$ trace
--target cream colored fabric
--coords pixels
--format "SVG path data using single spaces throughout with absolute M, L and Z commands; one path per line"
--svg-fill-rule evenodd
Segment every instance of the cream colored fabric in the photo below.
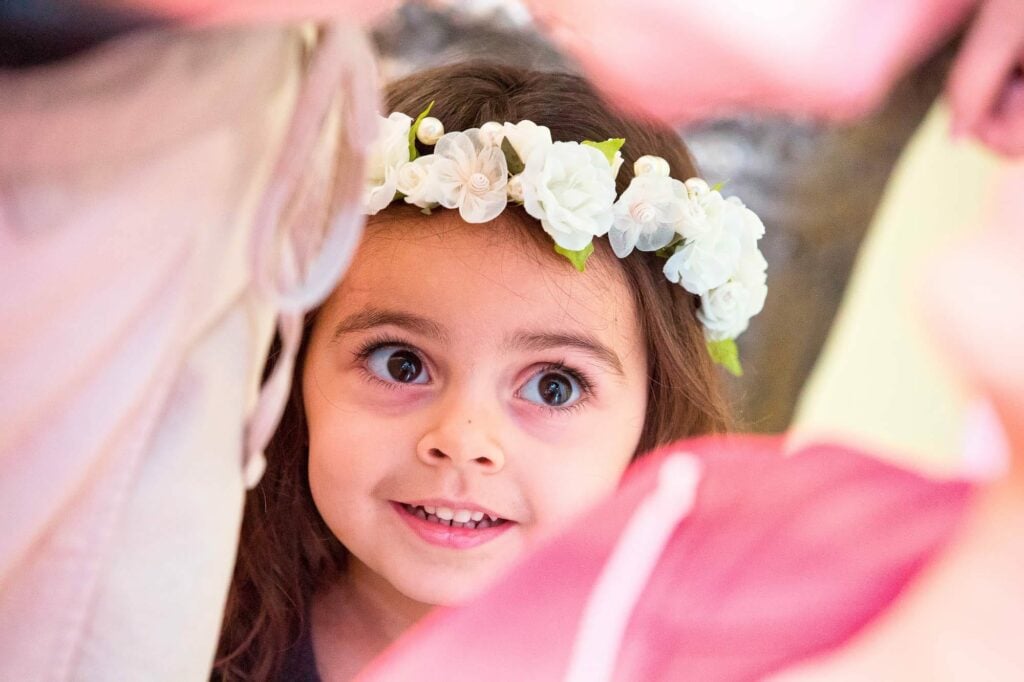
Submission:
M 363 120 L 374 107 L 369 49 L 360 33 L 335 28 L 332 51 L 314 50 L 311 62 L 299 30 L 268 28 L 135 34 L 104 45 L 69 62 L 0 75 L 0 360 L 0 680 L 182 680 L 207 679 L 234 557 L 244 492 L 243 457 L 247 432 L 254 452 L 277 417 L 280 395 L 261 398 L 256 429 L 245 424 L 256 405 L 260 373 L 279 305 L 287 307 L 292 320 L 328 290 L 347 261 L 362 221 L 331 201 L 333 185 L 350 185 L 362 152 L 343 135 L 328 136 L 353 120 L 353 92 Z M 330 140 L 342 141 L 312 158 L 302 153 Z M 330 252 L 327 267 L 311 264 L 322 250 Z M 319 56 L 319 85 L 308 86 Z M 298 196 L 306 202 L 301 211 L 287 210 Z
M 917 295 L 927 285 L 920 268 L 942 243 L 976 229 L 983 223 L 1001 161 L 973 143 L 954 144 L 949 138 L 949 111 L 937 104 L 903 155 L 860 255 L 836 323 L 810 381 L 803 390 L 792 432 L 793 447 L 816 438 L 831 437 L 857 442 L 908 465 L 938 472 L 960 471 L 971 396 L 924 324 Z

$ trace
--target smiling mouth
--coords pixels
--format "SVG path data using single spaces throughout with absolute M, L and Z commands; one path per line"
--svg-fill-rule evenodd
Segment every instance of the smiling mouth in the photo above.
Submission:
M 400 502 L 401 507 L 409 514 L 429 523 L 435 523 L 439 526 L 454 528 L 461 528 L 479 530 L 501 526 L 511 522 L 506 519 L 477 511 L 461 510 L 454 510 L 449 508 L 424 505 L 412 505 Z

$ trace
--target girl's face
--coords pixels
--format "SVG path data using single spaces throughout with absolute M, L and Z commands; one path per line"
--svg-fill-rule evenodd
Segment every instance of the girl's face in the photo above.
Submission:
M 443 212 L 428 219 L 404 218 L 369 228 L 365 241 L 345 278 L 318 314 L 307 352 L 302 385 L 309 430 L 309 476 L 314 501 L 326 523 L 351 553 L 350 577 L 388 585 L 408 599 L 427 604 L 460 603 L 502 572 L 528 545 L 614 488 L 638 445 L 646 410 L 647 360 L 631 297 L 611 265 L 592 256 L 584 274 L 543 253 L 499 224 L 471 225 Z

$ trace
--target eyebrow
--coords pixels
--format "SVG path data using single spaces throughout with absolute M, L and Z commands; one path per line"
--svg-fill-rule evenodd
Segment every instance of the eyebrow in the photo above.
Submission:
M 614 351 L 590 336 L 570 332 L 562 333 L 542 333 L 520 332 L 513 335 L 507 343 L 507 347 L 515 350 L 538 351 L 561 347 L 570 347 L 581 351 L 620 376 L 624 374 L 623 367 L 618 355 Z
M 392 325 L 425 336 L 435 338 L 443 342 L 447 342 L 449 336 L 444 327 L 429 319 L 412 313 L 378 308 L 367 308 L 343 318 L 335 327 L 332 336 L 332 342 L 349 333 L 364 331 L 381 326 Z

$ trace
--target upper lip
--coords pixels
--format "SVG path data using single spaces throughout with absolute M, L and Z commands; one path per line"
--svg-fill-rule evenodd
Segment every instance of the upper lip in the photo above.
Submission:
M 437 498 L 404 501 L 404 505 L 417 506 L 445 507 L 449 509 L 456 510 L 462 509 L 474 512 L 481 512 L 493 518 L 502 518 L 506 520 L 512 520 L 507 517 L 488 508 L 472 502 Z

